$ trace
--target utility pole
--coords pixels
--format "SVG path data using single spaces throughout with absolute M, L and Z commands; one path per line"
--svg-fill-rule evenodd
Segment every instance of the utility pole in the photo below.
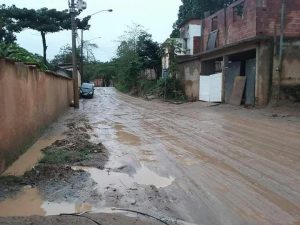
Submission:
M 279 54 L 277 51 L 277 29 L 275 24 L 274 31 L 274 48 L 273 64 L 275 67 L 273 68 L 272 89 L 272 105 L 277 106 L 279 102 L 280 98 L 281 90 L 282 68 L 283 61 L 284 45 L 284 33 L 285 29 L 286 11 L 286 0 L 281 0 L 281 5 L 280 26 L 280 33 L 279 50 Z
M 70 10 L 71 18 L 72 37 L 72 56 L 73 80 L 74 98 L 74 107 L 75 109 L 79 109 L 79 94 L 78 79 L 77 66 L 76 47 L 76 25 L 75 21 L 76 11 L 74 0 L 71 0 Z
M 81 51 L 80 55 L 81 53 L 80 62 L 80 73 L 82 77 L 83 82 L 84 81 L 83 68 L 83 49 L 84 45 L 83 36 L 83 29 L 81 29 Z

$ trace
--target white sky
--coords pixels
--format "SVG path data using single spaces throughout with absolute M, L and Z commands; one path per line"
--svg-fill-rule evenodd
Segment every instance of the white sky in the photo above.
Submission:
M 90 21 L 91 26 L 90 30 L 85 32 L 85 40 L 89 40 L 100 36 L 102 38 L 91 41 L 100 47 L 95 52 L 96 58 L 101 61 L 109 61 L 115 54 L 116 48 L 118 44 L 116 41 L 123 33 L 126 29 L 128 25 L 135 23 L 139 24 L 145 27 L 149 33 L 153 35 L 153 39 L 161 43 L 169 36 L 172 30 L 172 24 L 177 19 L 177 15 L 181 0 L 86 0 L 87 4 L 87 9 L 79 16 L 82 17 L 104 9 L 114 9 L 113 13 L 103 12 L 92 17 Z M 36 9 L 44 7 L 51 8 L 55 8 L 61 10 L 68 8 L 68 0 L 0 0 L 0 4 L 10 5 L 14 4 L 18 7 L 34 8 Z M 42 54 L 42 43 L 40 35 L 36 31 L 30 30 L 26 30 L 17 35 L 18 42 L 21 46 L 34 53 Z M 48 56 L 47 58 L 52 59 L 54 55 L 58 53 L 60 48 L 66 44 L 71 44 L 71 35 L 70 31 L 65 31 L 46 35 L 48 48 L 47 52 Z

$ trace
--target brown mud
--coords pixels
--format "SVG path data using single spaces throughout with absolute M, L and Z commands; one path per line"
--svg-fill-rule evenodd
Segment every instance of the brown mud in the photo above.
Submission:
M 167 221 L 171 224 L 229 225 L 281 225 L 300 224 L 300 184 L 299 179 L 300 165 L 300 126 L 299 107 L 292 110 L 285 108 L 248 109 L 226 105 L 212 105 L 199 102 L 176 105 L 155 100 L 151 102 L 121 94 L 112 88 L 95 89 L 95 98 L 81 101 L 80 109 L 69 113 L 70 119 L 65 122 L 72 133 L 78 133 L 76 137 L 65 133 L 68 141 L 59 141 L 44 151 L 48 168 L 37 166 L 27 175 L 34 178 L 22 181 L 11 178 L 5 181 L 16 188 L 13 195 L 0 202 L 0 216 L 10 216 L 35 215 L 46 216 L 42 222 L 43 217 L 15 218 L 1 218 L 0 223 L 11 224 L 49 224 L 55 220 L 68 224 L 74 222 L 74 218 L 61 218 L 60 213 L 82 213 L 88 211 L 88 216 L 104 216 L 101 224 L 106 224 L 105 218 L 115 218 L 116 224 L 127 224 L 123 221 L 131 220 L 129 224 L 139 224 L 136 219 L 144 219 L 142 215 L 134 214 L 124 218 L 112 208 L 119 208 L 139 211 Z M 89 150 L 70 143 L 73 137 L 75 143 L 79 139 L 88 140 Z M 18 190 L 14 184 L 25 182 Z M 65 165 L 56 169 L 59 160 Z M 87 221 L 78 220 L 77 223 L 89 224 Z M 99 154 L 100 160 L 92 160 Z M 25 208 L 32 202 L 33 206 Z M 109 151 L 109 159 L 105 156 Z
M 65 138 L 57 140 L 49 146 L 42 149 L 40 154 L 43 156 L 37 164 L 37 165 L 23 175 L 18 177 L 16 176 L 5 176 L 6 172 L 0 178 L 1 182 L 0 187 L 0 200 L 16 194 L 21 190 L 24 195 L 24 187 L 28 187 L 25 191 L 38 189 L 39 195 L 41 195 L 43 199 L 48 201 L 61 200 L 74 200 L 87 201 L 100 196 L 94 190 L 93 192 L 94 181 L 90 179 L 86 172 L 82 170 L 73 170 L 70 166 L 92 166 L 96 168 L 103 169 L 108 159 L 108 153 L 105 147 L 100 143 L 96 144 L 89 141 L 90 137 L 88 133 L 92 129 L 86 121 L 85 119 L 81 119 L 76 122 L 70 122 L 66 125 L 69 129 L 64 133 Z M 2 205 L 11 204 L 8 202 L 0 202 L 1 215 L 5 215 Z M 10 167 L 7 171 L 12 171 Z M 16 167 L 16 164 L 11 167 Z M 22 199 L 17 200 L 22 202 Z

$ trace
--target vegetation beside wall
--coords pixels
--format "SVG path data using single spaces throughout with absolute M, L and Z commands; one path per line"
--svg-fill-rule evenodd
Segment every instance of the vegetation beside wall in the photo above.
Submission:
M 36 55 L 38 54 L 33 54 L 29 52 L 25 49 L 16 44 L 10 44 L 0 43 L 0 58 L 5 58 L 13 60 L 13 61 L 22 62 L 26 64 L 32 64 L 36 65 L 42 70 L 47 70 L 48 68 L 46 64 L 44 64 L 42 56 Z

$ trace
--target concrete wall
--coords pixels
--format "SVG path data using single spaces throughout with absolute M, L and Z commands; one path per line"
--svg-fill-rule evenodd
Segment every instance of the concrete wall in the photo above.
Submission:
M 269 101 L 270 95 L 270 89 L 272 81 L 271 82 L 272 76 L 272 66 L 273 56 L 272 58 L 273 49 L 271 43 L 267 42 L 262 42 L 257 46 L 256 53 L 256 74 L 255 101 L 256 105 L 261 106 L 267 105 Z
M 184 86 L 186 96 L 187 96 L 189 100 L 194 101 L 199 100 L 199 80 L 200 76 L 201 66 L 200 60 L 194 60 L 196 61 L 187 62 L 180 64 L 180 71 L 181 77 L 180 77 Z
M 285 40 L 284 52 L 283 57 L 282 67 L 281 80 L 281 98 L 283 99 L 287 99 L 299 101 L 300 99 L 300 41 L 294 40 Z
M 153 69 L 147 69 L 143 70 L 140 74 L 140 76 L 144 79 L 150 80 L 154 80 L 157 79 L 157 75 L 158 76 L 155 70 Z
M 16 63 L 1 59 L 0 62 L 0 146 L 0 173 L 12 163 L 25 149 L 28 145 L 32 144 L 33 140 L 39 135 L 40 131 L 47 127 L 51 122 L 57 119 L 59 115 L 67 109 L 73 99 L 73 88 L 71 79 L 50 73 L 45 73 L 33 68 L 20 63 Z

